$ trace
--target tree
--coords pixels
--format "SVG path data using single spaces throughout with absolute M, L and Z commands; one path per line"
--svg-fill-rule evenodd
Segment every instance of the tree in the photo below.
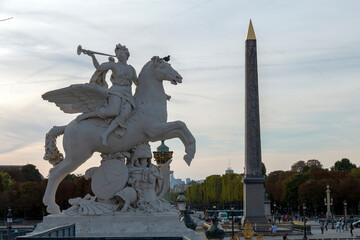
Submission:
M 214 203 L 219 202 L 221 194 L 222 188 L 222 180 L 220 175 L 211 175 L 206 178 L 204 182 L 205 186 L 205 188 L 204 192 L 205 198 L 208 203 Z
M 359 179 L 360 181 L 360 168 L 355 168 L 351 169 L 349 176 L 350 174 L 350 177 L 357 179 Z
M 332 169 L 330 170 L 340 171 L 345 170 L 349 170 L 357 167 L 356 166 L 356 165 L 350 162 L 350 160 L 346 158 L 343 158 L 342 160 L 335 162 L 334 166 L 330 168 Z
M 279 203 L 283 201 L 283 182 L 288 178 L 293 175 L 294 175 L 294 173 L 290 171 L 283 171 L 280 170 L 269 173 L 269 174 L 266 179 L 266 191 L 269 196 L 269 200 L 270 199 Z
M 308 168 L 306 164 L 303 160 L 301 160 L 295 163 L 291 166 L 291 171 L 297 173 L 301 173 L 305 172 Z
M 230 174 L 226 174 L 222 176 L 222 186 L 221 201 L 224 203 L 230 203 L 235 202 L 235 194 L 236 194 L 234 190 L 236 184 L 236 179 L 238 175 L 239 174 L 231 173 Z
M 289 202 L 293 204 L 298 204 L 299 195 L 298 190 L 300 185 L 305 182 L 309 179 L 310 175 L 306 173 L 304 174 L 298 173 L 296 174 L 295 174 L 290 177 L 283 182 L 283 201 L 285 202 Z
M 41 175 L 34 165 L 30 164 L 28 164 L 20 168 L 22 169 L 20 170 L 24 180 L 26 181 L 33 182 L 39 182 L 43 179 L 41 179 Z
M 266 167 L 264 163 L 262 161 L 262 175 L 265 176 L 266 174 Z
M 75 182 L 77 178 L 78 177 L 74 174 L 68 174 L 64 179 L 64 181 L 67 181 L 75 183 Z
M 6 172 L 0 172 L 0 192 L 8 190 L 10 190 L 12 185 L 13 185 L 14 181 L 12 180 L 10 175 Z
M 202 190 L 203 185 L 198 183 L 194 183 L 196 184 L 193 184 L 186 189 L 185 194 L 186 197 L 188 202 L 191 203 L 202 204 L 204 201 L 203 192 L 203 188 Z
M 323 166 L 320 161 L 315 159 L 310 159 L 312 160 L 308 160 L 306 163 L 306 165 L 310 168 L 317 168 L 322 169 Z

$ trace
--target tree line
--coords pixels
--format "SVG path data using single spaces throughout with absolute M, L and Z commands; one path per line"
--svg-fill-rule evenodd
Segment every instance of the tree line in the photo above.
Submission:
M 360 214 L 360 168 L 345 158 L 335 163 L 330 169 L 324 169 L 319 160 L 299 161 L 293 164 L 290 170 L 286 171 L 277 170 L 266 175 L 266 169 L 263 164 L 263 173 L 266 179 L 265 188 L 273 210 L 283 213 L 293 213 L 299 211 L 299 206 L 305 203 L 309 214 L 320 215 L 325 213 L 324 201 L 326 186 L 330 186 L 335 214 L 343 214 L 344 209 L 343 200 L 347 201 L 349 214 Z M 47 179 L 42 179 L 41 175 L 34 165 L 29 164 L 18 168 L 0 168 L 0 216 L 6 217 L 8 207 L 12 207 L 14 218 L 35 219 L 41 219 L 46 213 L 42 200 L 47 184 Z M 243 174 L 229 173 L 231 174 L 208 176 L 203 183 L 194 183 L 185 190 L 185 195 L 190 205 L 201 208 L 210 208 L 214 205 L 218 208 L 229 208 L 233 206 L 237 209 L 241 209 L 243 205 Z M 69 174 L 61 183 L 56 194 L 56 200 L 62 210 L 70 207 L 68 199 L 78 197 L 83 197 L 89 193 L 93 195 L 91 188 L 91 180 L 85 180 L 84 176 Z M 171 193 L 171 200 L 175 202 L 178 193 Z M 276 208 L 273 207 L 276 202 Z
M 0 217 L 5 218 L 10 207 L 15 218 L 23 218 L 27 220 L 37 219 L 41 219 L 46 213 L 45 207 L 42 202 L 42 198 L 46 189 L 47 179 L 42 179 L 41 175 L 34 165 L 28 164 L 19 168 L 15 167 L 4 167 L 0 168 Z M 84 176 L 78 176 L 70 174 L 62 181 L 56 194 L 56 200 L 61 209 L 67 209 L 69 206 L 68 199 L 86 195 L 88 193 L 92 194 L 89 180 L 85 180 Z
M 304 202 L 310 215 L 324 215 L 326 212 L 325 201 L 327 185 L 329 185 L 331 191 L 330 195 L 333 200 L 333 208 L 334 214 L 344 214 L 344 202 L 346 199 L 348 212 L 351 215 L 356 214 L 360 214 L 360 168 L 356 168 L 355 164 L 351 163 L 349 159 L 345 158 L 338 161 L 330 169 L 324 169 L 321 163 L 317 160 L 299 161 L 293 164 L 290 171 L 275 171 L 270 173 L 266 178 L 266 191 L 272 203 L 276 203 L 276 207 L 275 211 L 288 212 L 299 212 L 299 208 Z
M 299 161 L 293 164 L 290 170 L 286 171 L 274 171 L 266 175 L 266 170 L 263 165 L 263 173 L 266 179 L 265 188 L 267 196 L 271 203 L 271 207 L 273 211 L 290 214 L 301 211 L 299 208 L 304 202 L 307 206 L 307 210 L 308 214 L 317 215 L 324 215 L 326 211 L 324 200 L 326 193 L 326 188 L 329 184 L 333 201 L 333 209 L 335 214 L 343 214 L 344 208 L 343 202 L 346 200 L 349 214 L 360 214 L 360 169 L 347 158 L 341 160 L 336 162 L 330 169 L 324 169 L 320 161 L 313 159 L 306 161 Z M 206 206 L 217 205 L 222 208 L 227 208 L 231 205 L 238 207 L 243 205 L 243 191 L 242 174 L 226 174 L 224 175 L 214 175 L 207 177 L 203 183 L 190 185 L 184 193 L 190 205 L 195 206 Z
M 243 186 L 242 182 L 243 174 L 230 173 L 221 176 L 219 175 L 213 175 L 209 176 L 205 179 L 203 183 L 196 183 L 188 187 L 185 191 L 185 195 L 187 199 L 188 203 L 194 206 L 200 206 L 208 208 L 212 208 L 214 205 L 218 208 L 229 208 L 231 204 L 240 209 L 243 197 Z

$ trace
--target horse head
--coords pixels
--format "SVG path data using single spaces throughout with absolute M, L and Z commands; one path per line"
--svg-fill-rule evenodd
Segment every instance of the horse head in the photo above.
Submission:
M 161 81 L 166 80 L 170 81 L 172 84 L 177 85 L 177 83 L 182 83 L 182 78 L 180 74 L 166 61 L 164 59 L 157 56 L 153 56 L 151 60 L 151 66 L 154 70 L 154 74 L 157 80 Z

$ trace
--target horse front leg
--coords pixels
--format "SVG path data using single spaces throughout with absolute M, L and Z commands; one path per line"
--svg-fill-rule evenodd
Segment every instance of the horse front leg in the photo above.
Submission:
M 146 132 L 150 138 L 151 141 L 156 141 L 170 139 L 174 138 L 178 138 L 184 143 L 186 155 L 184 155 L 184 159 L 186 163 L 190 166 L 190 164 L 195 155 L 196 149 L 196 141 L 192 134 L 184 122 L 180 121 L 173 121 L 175 122 L 161 123 L 154 124 L 148 128 Z

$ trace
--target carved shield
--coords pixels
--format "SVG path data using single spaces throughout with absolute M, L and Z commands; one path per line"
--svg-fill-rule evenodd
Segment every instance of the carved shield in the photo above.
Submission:
M 128 179 L 128 169 L 122 161 L 118 160 L 107 160 L 102 162 L 101 166 L 97 168 L 95 172 L 92 177 L 91 187 L 94 194 L 99 198 L 107 200 L 111 198 L 118 192 L 123 189 Z

